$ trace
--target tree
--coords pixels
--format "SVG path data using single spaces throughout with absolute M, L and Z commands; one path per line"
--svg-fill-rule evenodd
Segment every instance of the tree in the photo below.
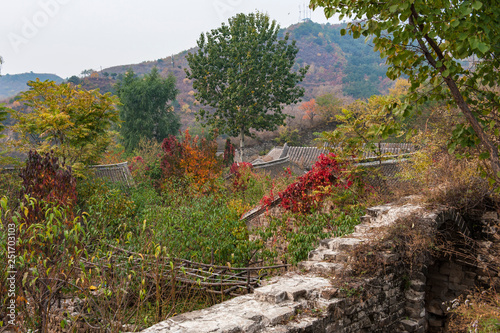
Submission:
M 73 83 L 73 84 L 77 85 L 81 83 L 82 81 L 83 80 L 78 77 L 74 75 L 72 76 L 71 77 L 67 79 L 67 82 Z
M 266 15 L 259 13 L 255 14 L 239 14 L 229 20 L 229 24 L 202 35 L 197 43 L 200 50 L 187 56 L 190 69 L 186 69 L 187 77 L 193 80 L 193 87 L 197 90 L 195 97 L 200 103 L 213 108 L 210 112 L 201 108 L 197 116 L 207 124 L 219 129 L 221 133 L 240 137 L 240 149 L 244 149 L 244 135 L 251 136 L 250 130 L 275 130 L 279 125 L 283 125 L 286 117 L 282 112 L 284 104 L 297 103 L 304 93 L 304 89 L 296 85 L 304 79 L 308 68 L 303 68 L 296 72 L 291 71 L 298 50 L 294 40 L 290 42 L 288 34 L 282 39 L 278 38 L 279 26 Z
M 157 68 L 153 68 L 150 74 L 145 75 L 144 78 L 137 77 L 132 70 L 129 70 L 121 81 L 117 83 L 116 91 L 121 101 L 120 111 L 120 115 L 123 122 L 121 131 L 125 148 L 129 151 L 133 150 L 137 145 L 141 138 L 152 139 L 157 142 L 161 142 L 170 135 L 176 134 L 180 126 L 179 116 L 174 113 L 173 107 L 167 103 L 174 101 L 178 91 L 175 85 L 176 79 L 172 74 L 167 78 L 162 78 L 158 72 Z
M 327 122 L 331 122 L 335 120 L 336 115 L 340 114 L 342 107 L 345 103 L 343 98 L 339 97 L 334 93 L 328 93 L 317 96 L 316 101 L 318 114 L 321 115 L 323 119 Z
M 26 152 L 30 150 L 37 150 L 40 154 L 53 150 L 56 156 L 60 158 L 63 163 L 79 170 L 82 166 L 97 163 L 101 155 L 111 142 L 111 135 L 109 131 L 114 123 L 119 120 L 118 112 L 115 108 L 118 99 L 108 93 L 101 95 L 97 89 L 88 91 L 70 83 L 65 83 L 58 85 L 52 81 L 42 81 L 38 80 L 27 82 L 31 90 L 21 93 L 20 101 L 30 108 L 29 113 L 19 112 L 14 113 L 14 117 L 18 122 L 12 127 L 20 136 L 18 143 L 19 150 Z
M 1 73 L 1 66 L 3 63 L 3 59 L 0 55 L 0 75 Z
M 87 70 L 83 70 L 81 73 L 81 75 L 83 75 L 85 77 L 89 76 L 95 71 L 92 69 L 85 69 Z
M 460 124 L 453 130 L 449 148 L 452 152 L 457 144 L 468 147 L 480 146 L 483 152 L 480 156 L 489 161 L 490 180 L 498 184 L 500 180 L 499 140 L 500 128 L 500 95 L 496 88 L 499 80 L 500 56 L 500 8 L 495 0 L 448 0 L 431 2 L 422 0 L 408 1 L 389 0 L 384 2 L 376 2 L 372 0 L 310 0 L 311 8 L 323 7 L 327 18 L 340 12 L 340 19 L 347 17 L 357 20 L 348 24 L 349 33 L 355 38 L 362 36 L 374 36 L 372 41 L 375 50 L 379 50 L 390 66 L 387 73 L 389 78 L 394 79 L 407 75 L 411 84 L 410 92 L 405 103 L 398 107 L 398 112 L 405 117 L 411 115 L 415 106 L 430 100 L 446 101 L 450 106 L 458 108 L 467 121 L 466 125 Z M 424 85 L 426 94 L 422 93 Z
M 304 111 L 304 114 L 303 119 L 305 120 L 309 119 L 311 127 L 313 125 L 313 121 L 314 117 L 318 114 L 317 111 L 317 105 L 315 99 L 311 99 L 311 100 L 307 102 L 303 102 L 299 107 L 300 110 Z
M 341 112 L 335 115 L 335 120 L 338 125 L 333 131 L 320 133 L 320 141 L 325 141 L 334 147 L 341 145 L 342 149 L 335 152 L 343 158 L 349 158 L 353 157 L 361 158 L 366 151 L 371 151 L 380 156 L 381 155 L 380 144 L 390 137 L 394 138 L 404 135 L 404 125 L 399 117 L 386 112 L 386 105 L 399 105 L 404 92 L 404 88 L 400 84 L 395 94 L 383 95 L 372 95 L 368 100 L 357 100 L 342 108 Z

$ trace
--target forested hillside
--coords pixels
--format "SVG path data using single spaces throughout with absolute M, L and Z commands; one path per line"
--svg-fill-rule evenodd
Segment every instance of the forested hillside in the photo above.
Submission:
M 42 81 L 49 80 L 57 82 L 55 83 L 60 83 L 64 80 L 58 76 L 54 74 L 44 74 L 36 73 L 30 72 L 32 73 L 27 73 L 11 75 L 7 74 L 0 76 L 0 99 L 14 96 L 20 92 L 28 89 L 27 82 L 36 80 L 38 78 Z
M 386 68 L 384 61 L 373 49 L 369 42 L 365 43 L 363 39 L 353 39 L 339 34 L 344 25 L 325 25 L 312 22 L 305 22 L 294 25 L 282 30 L 281 34 L 290 33 L 290 37 L 296 41 L 299 48 L 296 67 L 310 65 L 309 71 L 302 85 L 306 88 L 305 101 L 315 97 L 318 92 L 333 86 L 341 87 L 343 94 L 357 98 L 367 98 L 374 94 L 385 93 L 390 82 L 385 76 Z M 145 61 L 138 64 L 122 65 L 104 69 L 98 77 L 88 78 L 82 83 L 89 88 L 95 88 L 94 81 L 104 77 L 117 79 L 130 68 L 138 75 L 149 73 L 155 65 L 164 77 L 171 73 L 176 76 L 179 93 L 176 106 L 188 113 L 196 109 L 193 89 L 190 80 L 186 78 L 184 70 L 188 65 L 185 57 L 190 52 L 194 52 L 194 48 L 175 55 L 153 61 Z M 115 81 L 108 78 L 107 82 L 111 83 Z

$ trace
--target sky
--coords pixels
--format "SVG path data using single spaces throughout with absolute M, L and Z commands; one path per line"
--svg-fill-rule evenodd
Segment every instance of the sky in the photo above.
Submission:
M 309 1 L 291 0 L 201 0 L 181 1 L 159 0 L 0 0 L 0 55 L 3 59 L 1 75 L 24 73 L 32 71 L 36 73 L 53 73 L 65 78 L 75 75 L 80 75 L 83 70 L 90 69 L 98 70 L 113 66 L 131 64 L 167 57 L 195 46 L 200 34 L 217 28 L 237 13 L 265 12 L 284 28 L 296 23 L 304 16 L 304 7 L 312 20 L 319 23 L 338 23 L 333 18 L 327 21 L 321 8 L 313 12 L 306 8 Z

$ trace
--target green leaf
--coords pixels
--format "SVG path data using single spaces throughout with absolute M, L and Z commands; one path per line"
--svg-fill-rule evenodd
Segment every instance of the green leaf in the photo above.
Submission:
M 489 46 L 484 43 L 480 42 L 479 42 L 477 46 L 477 48 L 483 53 L 487 53 L 490 48 Z
M 471 5 L 475 10 L 479 10 L 483 5 L 483 3 L 479 1 L 474 1 Z
M 397 4 L 395 5 L 393 5 L 389 7 L 389 11 L 392 13 L 396 12 L 398 9 L 399 5 Z
M 479 156 L 480 159 L 484 160 L 489 158 L 490 157 L 490 153 L 488 152 L 482 152 Z

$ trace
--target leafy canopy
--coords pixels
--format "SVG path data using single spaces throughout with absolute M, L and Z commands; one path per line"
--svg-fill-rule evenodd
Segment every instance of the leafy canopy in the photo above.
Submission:
M 297 103 L 305 91 L 297 85 L 304 77 L 308 68 L 303 68 L 296 72 L 291 71 L 298 50 L 294 41 L 290 42 L 287 34 L 282 40 L 278 38 L 279 26 L 266 15 L 259 13 L 254 14 L 239 14 L 229 20 L 229 24 L 202 35 L 198 41 L 199 50 L 195 53 L 187 56 L 190 69 L 186 70 L 187 77 L 193 80 L 193 86 L 196 90 L 195 97 L 202 104 L 212 108 L 211 112 L 201 108 L 197 117 L 210 126 L 217 128 L 223 133 L 233 136 L 251 135 L 250 129 L 261 130 L 275 130 L 278 126 L 283 124 L 286 117 L 282 112 L 284 104 Z
M 97 163 L 101 155 L 111 142 L 112 134 L 110 130 L 113 124 L 119 120 L 118 113 L 114 105 L 119 101 L 108 93 L 103 95 L 97 90 L 88 91 L 68 83 L 58 85 L 52 81 L 42 81 L 38 80 L 27 82 L 31 90 L 21 93 L 20 101 L 29 107 L 28 113 L 18 112 L 13 115 L 18 122 L 12 128 L 20 135 L 20 139 L 17 143 L 20 151 L 36 150 L 42 154 L 53 150 L 55 154 L 64 163 L 78 169 L 85 165 Z
M 356 20 L 348 24 L 349 33 L 355 38 L 375 36 L 372 41 L 375 50 L 379 50 L 390 66 L 387 72 L 388 78 L 395 79 L 404 75 L 408 76 L 411 85 L 407 100 L 396 109 L 406 118 L 413 112 L 415 104 L 420 104 L 430 100 L 446 101 L 450 107 L 458 107 L 467 121 L 467 125 L 459 125 L 453 131 L 449 146 L 451 152 L 457 144 L 468 147 L 480 146 L 483 152 L 480 156 L 489 160 L 490 179 L 498 183 L 500 179 L 500 162 L 498 154 L 499 145 L 500 95 L 497 87 L 499 79 L 500 60 L 499 56 L 500 46 L 500 8 L 495 0 L 459 0 L 425 1 L 421 0 L 407 1 L 390 0 L 383 2 L 368 0 L 310 0 L 311 8 L 323 7 L 327 18 L 339 12 L 341 20 L 346 17 Z
M 128 71 L 122 81 L 118 82 L 116 90 L 121 102 L 120 111 L 120 116 L 123 123 L 121 127 L 121 131 L 125 148 L 130 151 L 136 148 L 141 138 L 150 139 L 160 142 L 171 134 L 175 134 L 180 127 L 180 123 L 179 116 L 175 114 L 172 107 L 169 102 L 174 101 L 178 92 L 176 88 L 176 79 L 172 74 L 167 78 L 162 78 L 158 72 L 157 68 L 153 68 L 150 74 L 145 75 L 144 78 L 137 77 L 132 70 Z

